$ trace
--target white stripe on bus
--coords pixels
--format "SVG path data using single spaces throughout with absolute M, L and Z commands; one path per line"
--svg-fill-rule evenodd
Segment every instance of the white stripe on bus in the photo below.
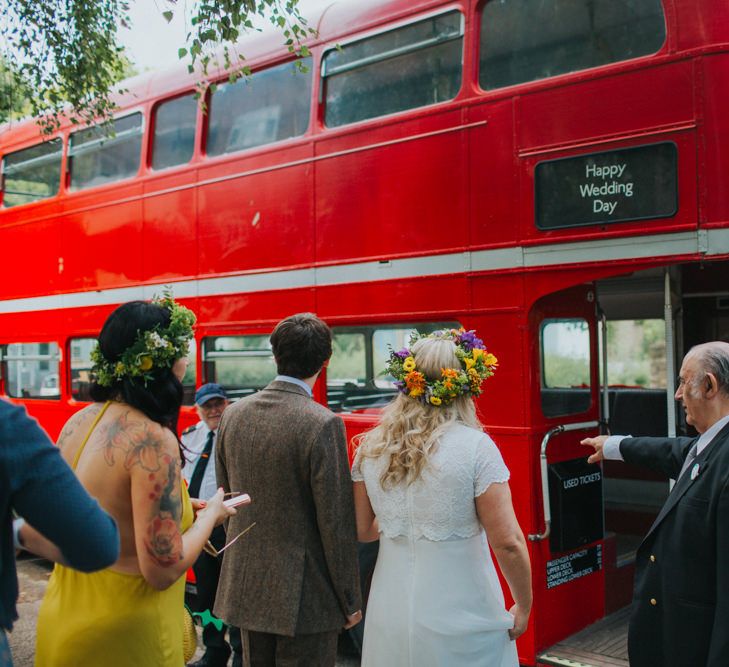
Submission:
M 512 269 L 536 269 L 542 267 L 588 263 L 601 263 L 624 260 L 679 256 L 709 256 L 729 254 L 729 229 L 712 229 L 667 234 L 505 248 L 433 255 L 378 261 L 354 262 L 300 269 L 255 272 L 223 277 L 201 278 L 170 283 L 177 298 L 188 298 L 251 293 L 323 286 L 332 286 L 433 276 L 491 272 Z M 6 300 L 0 302 L 0 314 L 112 305 L 136 299 L 148 299 L 160 292 L 161 286 L 171 282 L 167 281 L 156 284 Z

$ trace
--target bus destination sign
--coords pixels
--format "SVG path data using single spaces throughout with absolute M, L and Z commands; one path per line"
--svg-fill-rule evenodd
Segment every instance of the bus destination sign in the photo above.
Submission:
M 640 147 L 590 154 L 538 163 L 535 168 L 535 220 L 537 228 L 545 230 L 570 227 L 669 217 L 675 215 L 678 205 L 677 182 L 677 147 L 672 141 Z
M 597 544 L 546 562 L 547 588 L 552 588 L 569 582 L 600 570 L 602 566 L 602 546 Z

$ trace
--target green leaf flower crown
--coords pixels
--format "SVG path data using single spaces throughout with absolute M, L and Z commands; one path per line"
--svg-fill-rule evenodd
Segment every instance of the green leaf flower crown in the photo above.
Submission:
M 469 395 L 475 397 L 481 394 L 483 381 L 493 375 L 498 363 L 497 357 L 487 351 L 482 340 L 477 337 L 474 330 L 467 331 L 462 328 L 436 331 L 426 335 L 415 333 L 411 336 L 408 347 L 398 351 L 391 350 L 386 370 L 395 379 L 394 383 L 398 391 L 427 405 L 439 406 L 447 405 L 460 395 Z M 441 368 L 441 378 L 434 381 L 427 379 L 424 373 L 418 370 L 411 349 L 414 344 L 422 338 L 450 339 L 456 346 L 456 356 L 462 364 L 461 368 Z
M 177 359 L 184 357 L 188 354 L 189 341 L 194 337 L 193 328 L 196 318 L 191 310 L 174 302 L 170 289 L 165 289 L 162 296 L 153 298 L 151 302 L 162 306 L 170 310 L 170 324 L 163 329 L 158 326 L 144 332 L 138 331 L 135 343 L 124 351 L 117 362 L 109 362 L 101 352 L 98 343 L 91 353 L 92 373 L 97 384 L 108 387 L 125 378 L 141 378 L 145 384 L 153 379 L 152 370 L 158 368 L 171 368 Z

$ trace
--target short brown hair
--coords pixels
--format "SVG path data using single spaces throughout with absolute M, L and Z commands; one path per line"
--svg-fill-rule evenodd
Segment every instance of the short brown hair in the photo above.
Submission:
M 301 379 L 307 378 L 316 374 L 331 356 L 332 352 L 332 338 L 331 331 L 326 323 L 311 313 L 299 313 L 286 318 L 277 324 L 270 338 L 278 373 Z

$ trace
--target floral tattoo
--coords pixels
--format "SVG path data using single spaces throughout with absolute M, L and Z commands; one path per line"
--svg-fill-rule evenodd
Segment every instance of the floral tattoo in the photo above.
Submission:
M 157 425 L 152 426 L 146 422 L 130 420 L 128 412 L 117 418 L 106 427 L 106 436 L 104 444 L 104 456 L 108 465 L 114 465 L 117 450 L 123 454 L 125 469 L 130 470 L 136 465 L 149 472 L 155 472 L 160 470 L 163 453 L 159 435 L 152 430 L 159 429 Z
M 105 427 L 103 446 L 105 461 L 110 466 L 115 465 L 118 456 L 127 471 L 137 470 L 146 473 L 147 494 L 151 505 L 150 518 L 146 528 L 145 543 L 147 553 L 158 564 L 164 567 L 172 566 L 183 558 L 182 539 L 180 524 L 182 513 L 179 467 L 179 460 L 165 451 L 160 426 L 133 417 L 131 413 L 126 412 Z
M 153 484 L 153 489 L 150 493 L 150 500 L 156 501 L 157 510 L 148 525 L 146 542 L 148 554 L 161 566 L 171 566 L 183 558 L 182 541 L 179 525 L 182 512 L 179 484 L 176 484 L 178 462 L 165 453 L 162 458 L 167 466 L 167 474 L 164 486 L 156 482 L 156 475 L 149 473 L 149 479 Z
M 85 419 L 90 416 L 95 416 L 101 409 L 101 405 L 94 403 L 81 410 L 72 416 L 64 426 L 59 436 L 57 444 L 60 450 L 62 450 L 67 441 Z

